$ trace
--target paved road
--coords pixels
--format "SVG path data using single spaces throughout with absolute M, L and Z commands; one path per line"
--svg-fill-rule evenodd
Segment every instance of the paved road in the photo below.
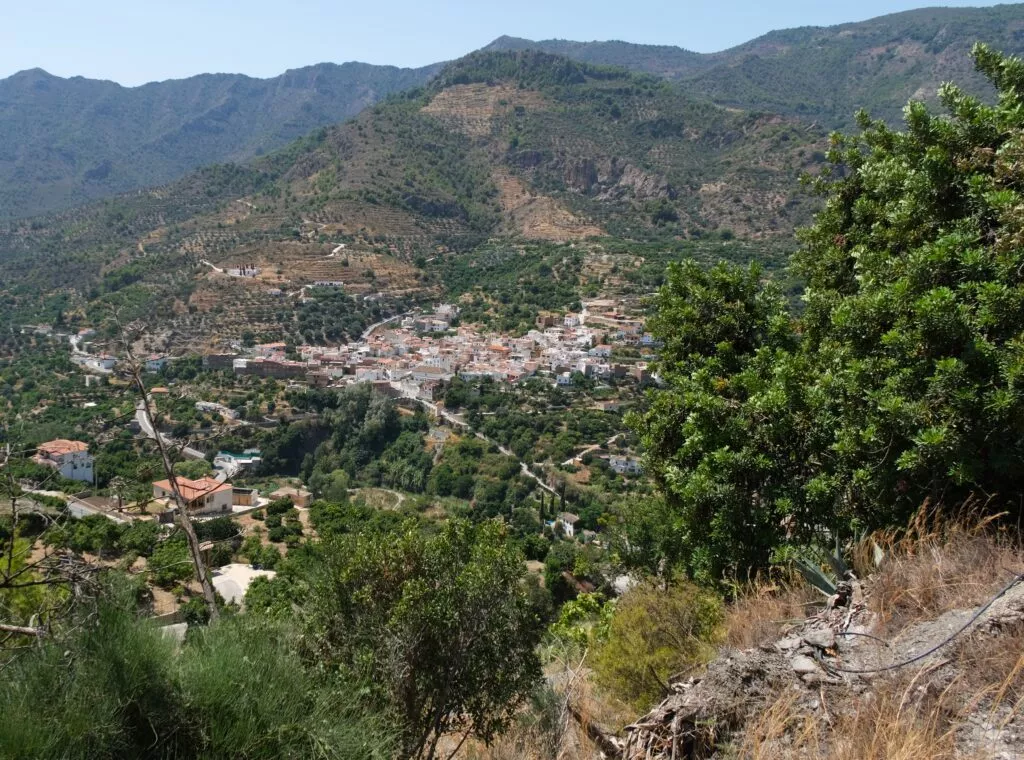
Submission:
M 579 453 L 563 462 L 563 465 L 568 466 L 573 464 L 576 460 L 580 459 L 588 453 L 599 449 L 605 446 L 609 446 L 615 442 L 623 433 L 618 433 L 603 443 L 592 444 L 584 449 Z
M 419 403 L 439 417 L 440 417 L 455 425 L 469 430 L 470 425 L 465 421 L 446 409 L 440 408 L 435 404 L 419 398 L 403 394 L 403 396 Z M 547 484 L 530 469 L 527 464 L 519 460 L 522 474 L 534 480 L 540 487 L 553 495 L 558 496 L 557 492 Z M 493 445 L 504 455 L 519 459 L 513 452 L 498 442 L 478 431 L 474 433 L 477 438 Z M 401 390 L 399 383 L 392 383 L 392 387 Z
M 393 316 L 373 324 L 364 330 L 361 336 L 361 341 L 366 342 L 379 327 L 402 318 L 413 313 L 411 312 L 407 312 L 405 313 Z
M 136 403 L 136 413 L 135 418 L 138 423 L 141 430 L 146 437 L 152 439 L 156 439 L 158 435 L 165 446 L 178 448 L 182 445 L 175 440 L 165 435 L 157 433 L 150 424 L 148 419 L 144 412 L 144 404 L 141 400 Z M 196 459 L 205 459 L 205 454 L 197 449 L 185 446 L 180 448 L 182 455 L 189 458 Z

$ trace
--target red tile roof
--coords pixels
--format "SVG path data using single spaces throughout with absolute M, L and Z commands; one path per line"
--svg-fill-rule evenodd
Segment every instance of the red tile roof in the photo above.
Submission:
M 64 439 L 56 439 L 42 444 L 36 448 L 39 452 L 48 454 L 52 456 L 58 456 L 78 452 L 83 452 L 88 450 L 88 445 L 83 442 Z
M 209 477 L 205 477 L 194 481 L 183 477 L 177 477 L 178 490 L 187 502 L 192 502 L 209 494 L 233 489 L 232 485 L 228 483 L 221 483 Z M 169 493 L 174 493 L 169 480 L 163 480 L 153 483 L 155 488 L 159 488 Z

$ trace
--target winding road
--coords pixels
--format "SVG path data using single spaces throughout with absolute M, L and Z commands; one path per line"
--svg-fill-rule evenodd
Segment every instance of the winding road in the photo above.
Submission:
M 150 439 L 156 439 L 159 435 L 159 439 L 166 447 L 173 447 L 180 450 L 183 456 L 193 459 L 205 459 L 205 454 L 198 450 L 187 446 L 183 446 L 174 439 L 155 431 L 146 414 L 144 402 L 140 400 L 136 404 L 136 411 L 135 418 L 143 434 Z
M 519 461 L 522 474 L 534 480 L 538 486 L 556 497 L 560 494 L 548 485 L 511 451 L 498 442 L 486 436 L 481 432 L 475 431 L 475 437 L 495 446 L 504 455 L 515 458 Z M 393 382 L 392 387 L 401 392 L 403 397 L 418 402 L 437 416 L 456 426 L 469 430 L 471 425 L 447 410 L 439 407 L 435 404 L 414 396 L 409 396 L 402 391 L 400 384 Z

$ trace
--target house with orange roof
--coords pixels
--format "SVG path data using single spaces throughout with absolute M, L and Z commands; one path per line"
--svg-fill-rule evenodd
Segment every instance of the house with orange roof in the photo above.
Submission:
M 93 458 L 88 451 L 88 445 L 83 442 L 64 439 L 56 439 L 39 445 L 33 459 L 38 464 L 56 469 L 63 477 L 74 480 L 92 483 L 94 481 Z
M 233 486 L 229 483 L 222 483 L 207 476 L 194 481 L 183 477 L 176 477 L 178 490 L 186 502 L 189 513 L 198 514 L 231 513 L 233 501 Z M 162 503 L 170 510 L 177 507 L 172 487 L 169 480 L 153 482 L 153 499 Z

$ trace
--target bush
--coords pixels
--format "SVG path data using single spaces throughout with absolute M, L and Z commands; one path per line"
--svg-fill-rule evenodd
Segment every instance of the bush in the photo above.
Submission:
M 162 532 L 161 526 L 155 522 L 147 521 L 138 521 L 132 523 L 122 534 L 118 542 L 120 549 L 126 552 L 133 552 L 139 555 L 148 557 L 153 553 Z
M 380 689 L 383 705 L 394 710 L 403 732 L 403 757 L 433 757 L 431 741 L 449 732 L 470 732 L 487 744 L 508 725 L 542 676 L 535 649 L 543 630 L 523 583 L 523 558 L 508 541 L 503 524 L 488 521 L 478 525 L 451 519 L 432 536 L 425 536 L 411 521 L 402 533 L 341 536 L 326 547 L 324 566 L 308 603 L 309 641 L 323 667 L 359 671 Z
M 662 696 L 663 686 L 671 676 L 689 666 L 709 660 L 714 655 L 714 644 L 719 639 L 724 605 L 719 597 L 688 582 L 679 581 L 663 590 L 651 583 L 646 583 L 628 592 L 618 602 L 610 626 L 607 640 L 597 651 L 593 664 L 598 683 L 618 698 L 639 710 L 644 710 Z
M 105 592 L 95 609 L 83 610 L 80 620 L 12 662 L 0 684 L 0 756 L 40 759 L 95 758 L 201 757 L 216 760 L 242 757 L 258 760 L 283 757 L 355 758 L 367 760 L 394 756 L 394 734 L 361 703 L 356 685 L 326 684 L 307 672 L 293 647 L 294 633 L 263 620 L 256 626 L 240 618 L 226 620 L 214 629 L 199 629 L 175 656 L 174 644 L 150 624 L 136 617 L 133 590 L 125 583 Z
M 148 569 L 153 583 L 167 589 L 180 581 L 188 581 L 193 577 L 194 569 L 183 534 L 178 534 L 158 544 L 153 551 L 148 563 Z
M 269 522 L 269 516 L 282 515 L 293 508 L 293 503 L 289 496 L 272 502 L 266 506 L 266 512 Z

